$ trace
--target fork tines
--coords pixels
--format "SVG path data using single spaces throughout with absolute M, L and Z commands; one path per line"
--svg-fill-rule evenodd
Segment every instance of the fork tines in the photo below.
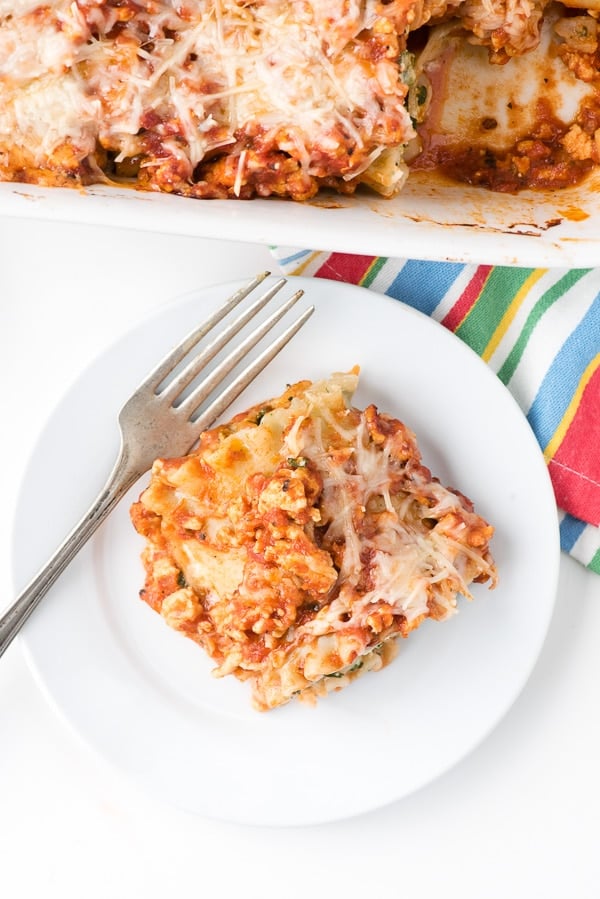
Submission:
M 242 370 L 204 410 L 200 408 L 236 367 L 288 312 L 304 294 L 300 289 L 279 305 L 232 349 L 225 357 L 221 359 L 189 393 L 184 392 L 216 357 L 269 303 L 288 282 L 285 278 L 279 279 L 222 329 L 178 373 L 173 372 L 199 343 L 211 334 L 218 324 L 222 321 L 268 277 L 269 272 L 262 272 L 228 298 L 220 308 L 184 338 L 152 372 L 143 386 L 151 389 L 157 398 L 170 405 L 185 419 L 192 420 L 199 430 L 210 426 L 280 351 L 306 322 L 314 310 L 314 306 L 308 307 Z

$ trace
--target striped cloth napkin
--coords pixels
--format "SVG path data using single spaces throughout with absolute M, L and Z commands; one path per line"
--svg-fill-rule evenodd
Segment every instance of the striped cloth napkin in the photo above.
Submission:
M 312 276 L 357 284 L 400 300 L 430 316 L 460 337 L 490 365 L 518 402 L 536 436 L 546 460 L 556 496 L 560 525 L 561 548 L 590 569 L 600 574 L 600 269 L 536 269 L 430 262 L 274 247 L 270 248 L 284 275 Z

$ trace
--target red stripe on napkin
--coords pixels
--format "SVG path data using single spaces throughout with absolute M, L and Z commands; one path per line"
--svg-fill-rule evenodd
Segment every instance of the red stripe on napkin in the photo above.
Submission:
M 443 319 L 441 323 L 450 330 L 455 331 L 460 325 L 478 298 L 492 269 L 491 265 L 479 265 L 475 272 L 462 294 Z
M 597 526 L 600 524 L 600 368 L 597 368 L 586 386 L 573 419 L 560 445 L 548 464 L 558 504 L 572 515 Z
M 316 271 L 315 275 L 322 278 L 359 284 L 374 261 L 377 257 L 373 256 L 359 255 L 349 255 L 342 253 L 331 253 L 323 265 Z

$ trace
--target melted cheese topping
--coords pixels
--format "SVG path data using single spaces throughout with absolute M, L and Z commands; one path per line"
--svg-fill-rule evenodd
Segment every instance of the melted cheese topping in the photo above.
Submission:
M 470 597 L 469 586 L 473 580 L 495 580 L 495 567 L 488 549 L 493 530 L 460 494 L 442 486 L 422 464 L 414 436 L 400 421 L 379 413 L 373 405 L 359 411 L 349 402 L 357 382 L 357 370 L 318 383 L 304 382 L 289 387 L 282 396 L 256 407 L 202 436 L 198 451 L 182 459 L 156 461 L 149 486 L 131 512 L 135 526 L 149 540 L 145 556 L 147 579 L 143 597 L 173 626 L 201 644 L 217 663 L 216 674 L 251 679 L 255 705 L 262 710 L 284 703 L 294 695 L 311 695 L 332 689 L 329 677 L 342 687 L 360 673 L 378 668 L 391 656 L 393 639 L 406 635 L 426 618 L 444 619 L 455 612 L 458 594 Z
M 279 160 L 293 159 L 296 168 L 280 176 L 283 186 L 294 177 L 309 191 L 314 180 L 335 177 L 350 183 L 368 169 L 385 149 L 397 151 L 398 168 L 403 146 L 415 135 L 404 104 L 407 91 L 397 63 L 404 37 L 379 1 L 333 0 L 324 7 L 315 0 L 267 0 L 249 5 L 243 0 L 193 0 L 182 4 L 161 0 L 113 5 L 101 0 L 54 0 L 42 6 L 23 0 L 3 0 L 0 9 L 0 149 L 10 136 L 10 148 L 22 146 L 38 167 L 48 166 L 51 155 L 66 143 L 75 148 L 82 164 L 101 149 L 111 152 L 116 165 L 133 159 L 140 177 L 161 188 L 184 192 L 215 173 L 195 171 L 198 164 L 231 154 L 234 164 L 232 173 L 219 171 L 232 195 L 240 195 L 257 167 L 268 168 L 268 153 L 286 154 Z M 387 190 L 401 179 L 391 170 Z M 260 171 L 265 192 L 269 192 L 267 173 Z M 40 122 L 40 109 L 48 110 Z

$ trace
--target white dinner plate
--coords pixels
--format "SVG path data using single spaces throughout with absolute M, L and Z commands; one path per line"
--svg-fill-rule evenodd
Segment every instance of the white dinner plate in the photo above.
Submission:
M 130 525 L 128 509 L 146 481 L 138 483 L 66 571 L 20 634 L 29 662 L 55 707 L 91 746 L 156 796 L 201 815 L 263 825 L 299 825 L 340 819 L 382 806 L 415 791 L 462 759 L 497 725 L 525 684 L 543 644 L 555 598 L 559 553 L 556 508 L 545 464 L 527 421 L 502 383 L 473 352 L 439 324 L 399 302 L 355 286 L 297 278 L 317 310 L 303 330 L 236 403 L 236 409 L 275 395 L 295 379 L 322 377 L 359 363 L 362 370 L 356 405 L 373 403 L 403 419 L 417 433 L 425 462 L 445 483 L 459 487 L 497 528 L 492 545 L 501 578 L 496 591 L 476 584 L 474 601 L 461 600 L 459 614 L 444 623 L 426 622 L 401 645 L 397 659 L 382 672 L 369 674 L 312 707 L 295 702 L 266 714 L 251 709 L 248 686 L 232 678 L 212 679 L 210 662 L 195 644 L 170 628 L 137 597 L 144 578 L 139 556 L 143 543 Z M 116 413 L 122 403 L 160 355 L 238 286 L 229 284 L 202 290 L 168 304 L 114 344 L 86 369 L 51 415 L 33 451 L 22 487 L 14 534 L 15 586 L 21 588 L 88 506 L 103 483 L 118 447 Z

